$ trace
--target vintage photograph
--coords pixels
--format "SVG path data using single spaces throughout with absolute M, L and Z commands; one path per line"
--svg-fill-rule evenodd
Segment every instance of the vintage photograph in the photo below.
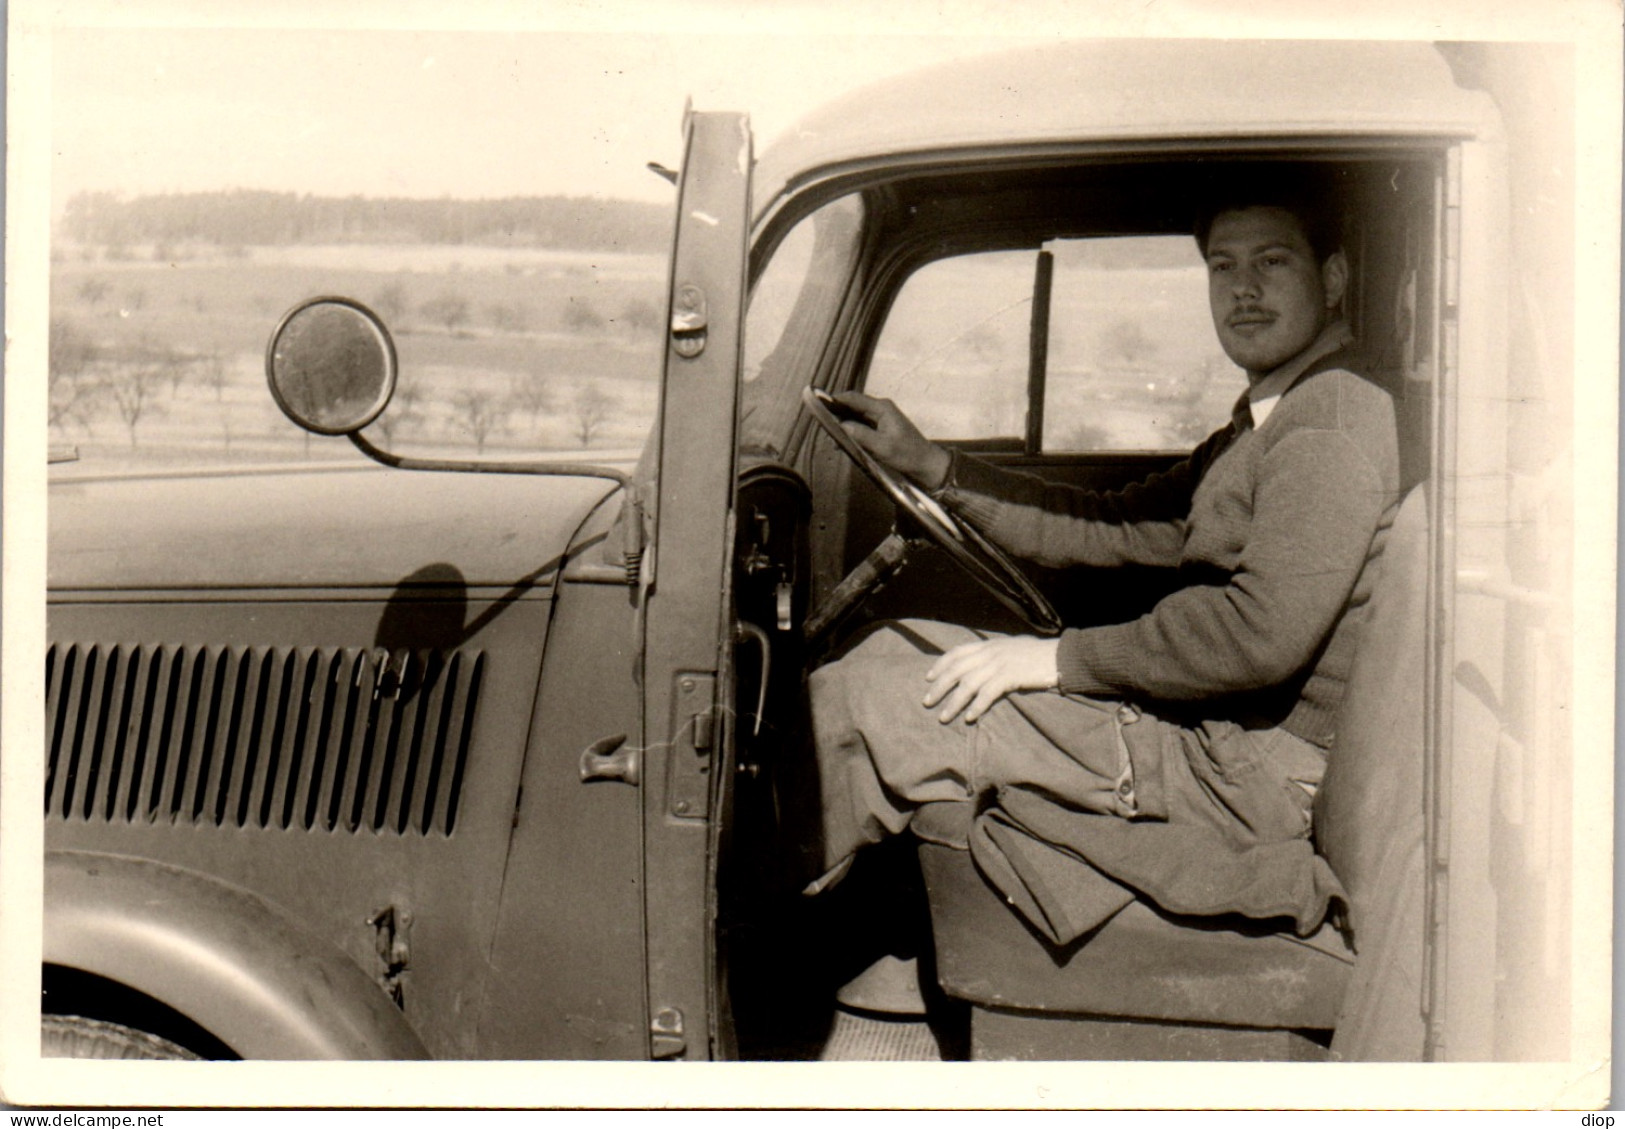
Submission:
M 408 5 L 13 4 L 10 17 L 5 415 L 0 1095 L 13 1104 L 1598 1107 L 1607 1103 L 1612 981 L 1614 591 L 1619 268 L 1620 24 L 1611 5 L 1571 0 L 1540 20 L 1487 20 L 1484 6 L 1318 26 L 1259 11 L 1217 29 L 1202 5 L 1125 24 L 1076 6 L 699 4 L 689 13 L 628 3 Z M 1396 1072 L 1373 1064 L 1478 1065 L 1474 1071 Z M 645 1063 L 745 1063 L 724 1074 Z

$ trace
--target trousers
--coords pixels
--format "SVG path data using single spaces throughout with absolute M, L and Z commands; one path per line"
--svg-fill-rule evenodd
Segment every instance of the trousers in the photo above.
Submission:
M 1083 813 L 1131 821 L 1179 822 L 1236 850 L 1309 837 L 1311 802 L 1324 770 L 1326 752 L 1280 728 L 1228 720 L 1174 721 L 1134 704 L 1045 691 L 1008 694 L 971 725 L 960 716 L 945 724 L 923 704 L 926 672 L 943 651 L 989 633 L 933 621 L 908 620 L 881 625 L 840 658 L 813 671 L 809 683 L 821 791 L 824 872 L 807 889 L 813 893 L 839 880 L 860 847 L 906 830 L 920 805 L 942 801 L 989 801 L 1007 787 L 1038 795 Z

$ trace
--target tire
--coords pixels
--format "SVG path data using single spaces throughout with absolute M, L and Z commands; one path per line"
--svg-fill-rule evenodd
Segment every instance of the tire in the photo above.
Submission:
M 155 1035 L 116 1023 L 77 1016 L 43 1015 L 41 1031 L 41 1058 L 150 1060 L 179 1060 L 202 1061 L 200 1056 L 173 1042 Z

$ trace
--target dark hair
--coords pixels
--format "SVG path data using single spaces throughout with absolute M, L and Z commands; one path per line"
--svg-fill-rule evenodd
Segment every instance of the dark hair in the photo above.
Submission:
M 1318 264 L 1342 248 L 1342 216 L 1335 183 L 1330 172 L 1298 166 L 1257 165 L 1215 176 L 1206 186 L 1194 217 L 1193 231 L 1200 252 L 1205 258 L 1212 225 L 1220 214 L 1254 208 L 1279 208 L 1295 217 Z

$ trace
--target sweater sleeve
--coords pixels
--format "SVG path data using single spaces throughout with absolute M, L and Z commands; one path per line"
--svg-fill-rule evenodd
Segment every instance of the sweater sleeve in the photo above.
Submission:
M 1185 459 L 1143 481 L 1114 492 L 1089 491 L 1069 484 L 1049 483 L 1035 476 L 992 466 L 955 450 L 947 483 L 938 496 L 997 544 L 1014 555 L 1048 567 L 1142 565 L 1174 567 L 1180 562 L 1193 493 L 1203 470 L 1231 438 L 1230 427 L 1212 435 Z
M 1165 700 L 1189 700 L 1277 685 L 1306 668 L 1336 623 L 1358 579 L 1387 500 L 1382 477 L 1349 435 L 1341 431 L 1295 430 L 1260 456 L 1250 531 L 1238 565 L 1225 583 L 1186 587 L 1166 597 L 1147 614 L 1125 624 L 1070 630 L 1062 635 L 1059 652 L 1060 688 L 1066 692 L 1096 695 L 1144 694 Z

